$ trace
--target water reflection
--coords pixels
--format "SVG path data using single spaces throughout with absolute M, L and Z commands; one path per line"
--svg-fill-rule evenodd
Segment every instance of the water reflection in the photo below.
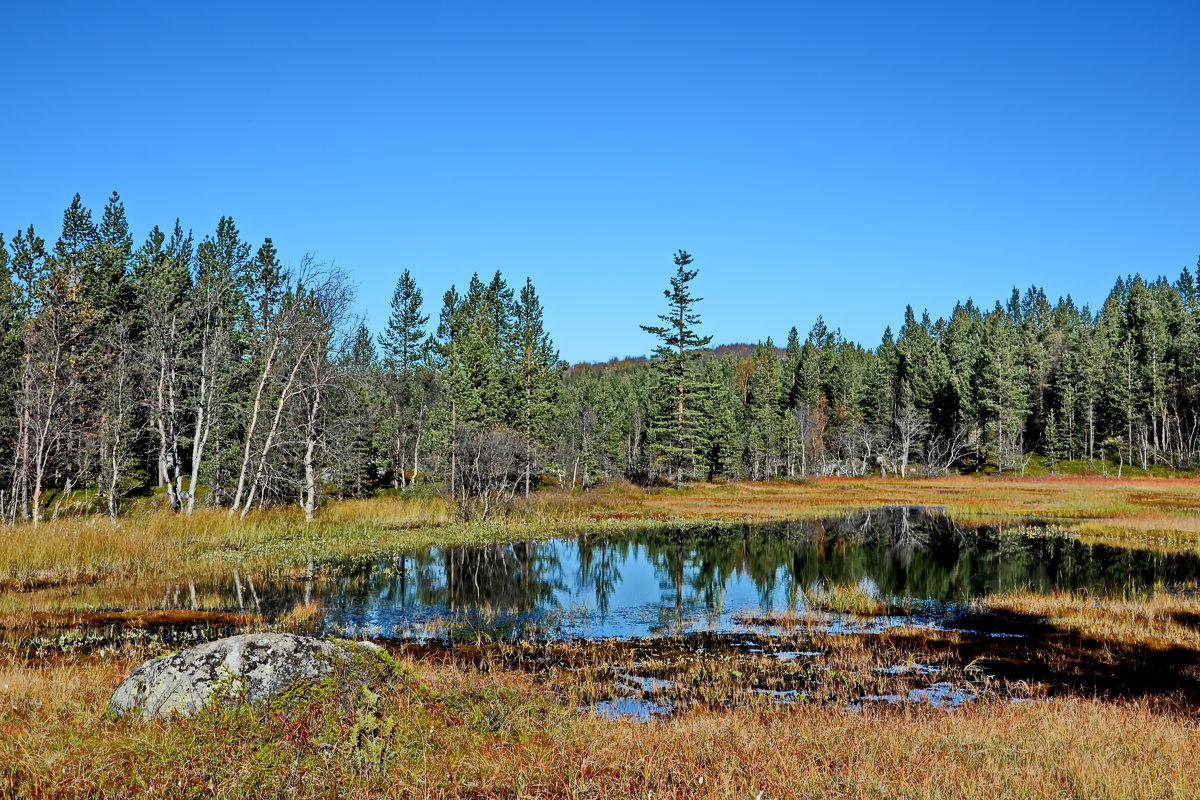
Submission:
M 636 636 L 739 629 L 739 616 L 806 611 L 806 597 L 822 587 L 853 585 L 876 596 L 912 604 L 918 622 L 934 624 L 955 604 L 998 592 L 1024 589 L 1036 591 L 1070 590 L 1102 595 L 1133 595 L 1195 578 L 1197 558 L 1087 544 L 1040 526 L 964 527 L 943 516 L 915 509 L 886 509 L 823 520 L 725 528 L 651 529 L 635 533 L 468 547 L 432 548 L 362 564 L 333 567 L 333 579 L 317 590 L 324 602 L 326 628 L 341 633 L 365 632 L 377 636 L 510 636 L 528 634 L 555 637 Z M 831 625 L 847 624 L 830 614 Z

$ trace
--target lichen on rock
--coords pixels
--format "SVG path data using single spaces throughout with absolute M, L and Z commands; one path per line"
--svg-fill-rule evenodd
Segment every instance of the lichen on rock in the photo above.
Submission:
M 259 633 L 240 635 L 213 641 L 183 651 L 153 659 L 137 667 L 114 692 L 108 707 L 109 715 L 119 716 L 138 711 L 147 719 L 172 715 L 191 716 L 208 707 L 241 702 L 256 702 L 278 695 L 301 681 L 319 679 L 331 673 L 337 664 L 359 654 L 383 657 L 381 648 L 369 643 L 328 640 L 283 633 Z

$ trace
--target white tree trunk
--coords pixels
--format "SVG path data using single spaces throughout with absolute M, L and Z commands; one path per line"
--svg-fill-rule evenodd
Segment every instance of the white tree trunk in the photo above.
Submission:
M 235 496 L 228 513 L 231 517 L 241 506 L 252 455 L 253 440 L 257 425 L 258 419 L 262 409 L 263 396 L 279 344 L 279 338 L 274 338 L 263 367 L 257 387 L 249 425 L 246 434 L 243 454 Z M 244 507 L 249 508 L 252 501 L 247 497 Z

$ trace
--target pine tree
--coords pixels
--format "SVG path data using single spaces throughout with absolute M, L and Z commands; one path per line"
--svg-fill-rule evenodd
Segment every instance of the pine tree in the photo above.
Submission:
M 105 206 L 97 232 L 97 255 L 88 282 L 88 290 L 91 303 L 97 310 L 105 324 L 114 317 L 120 316 L 128 310 L 133 299 L 133 286 L 129 279 L 129 271 L 133 253 L 133 242 L 124 208 L 118 193 L 114 191 Z
M 983 323 L 983 348 L 979 355 L 978 370 L 979 408 L 985 413 L 981 423 L 994 450 L 995 462 L 1000 472 L 1019 464 L 1024 454 L 1024 423 L 1027 414 L 1028 390 L 1025 367 L 1020 356 L 1017 324 L 1010 313 L 997 303 L 995 309 L 985 316 Z
M 236 499 L 229 489 L 235 475 L 248 469 L 249 459 L 248 448 L 256 421 L 253 407 L 255 380 L 265 372 L 267 348 L 253 349 L 246 277 L 252 246 L 242 240 L 232 217 L 220 217 L 215 234 L 205 238 L 196 248 L 196 283 L 191 305 L 197 342 L 194 354 L 197 386 L 193 396 L 193 430 L 186 512 L 192 513 L 202 479 L 207 483 L 211 502 L 217 505 Z M 256 396 L 261 411 L 262 393 Z M 240 462 L 238 445 L 244 446 Z
M 406 268 L 397 281 L 391 301 L 391 311 L 386 328 L 381 340 L 385 363 L 394 374 L 403 377 L 409 376 L 421 363 L 423 351 L 422 344 L 425 338 L 425 327 L 429 320 L 429 316 L 421 313 L 423 298 L 420 289 Z
M 391 313 L 381 343 L 383 347 L 384 361 L 391 378 L 391 421 L 394 482 L 399 485 L 408 485 L 407 470 L 411 462 L 413 481 L 420 468 L 420 451 L 428 410 L 416 371 L 424 366 L 424 353 L 425 327 L 429 320 L 428 315 L 422 313 L 423 296 L 420 290 L 407 268 L 397 280 L 391 302 Z
M 662 343 L 653 350 L 653 359 L 659 370 L 659 398 L 663 405 L 663 411 L 650 429 L 656 458 L 679 486 L 695 467 L 695 446 L 700 422 L 694 400 L 699 388 L 693 366 L 698 351 L 711 342 L 711 336 L 701 337 L 695 332 L 701 318 L 692 308 L 703 299 L 689 294 L 689 284 L 698 274 L 698 270 L 688 270 L 693 258 L 681 249 L 675 256 L 676 273 L 671 279 L 671 288 L 663 291 L 669 307 L 669 314 L 658 315 L 664 326 L 641 326 L 642 330 L 657 337 Z
M 750 477 L 757 479 L 768 479 L 776 475 L 783 452 L 784 420 L 785 403 L 781 393 L 783 388 L 779 359 L 772 341 L 769 336 L 765 343 L 758 345 L 750 361 L 750 375 L 747 388 L 746 405 L 748 421 L 748 451 L 750 458 Z
M 1045 429 L 1043 451 L 1046 463 L 1051 472 L 1057 472 L 1058 463 L 1062 459 L 1064 449 L 1062 435 L 1055 410 L 1051 409 L 1047 415 Z
M 520 430 L 525 443 L 524 488 L 525 496 L 529 495 L 536 448 L 544 446 L 550 433 L 557 393 L 560 385 L 563 368 L 549 335 L 544 329 L 543 310 L 531 281 L 527 278 L 515 307 L 514 326 L 517 355 L 517 382 L 520 393 Z

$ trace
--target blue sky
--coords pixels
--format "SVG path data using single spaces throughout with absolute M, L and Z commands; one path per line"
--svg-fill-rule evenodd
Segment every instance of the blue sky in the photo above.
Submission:
M 658 314 L 676 248 L 695 255 L 706 331 L 718 342 L 782 339 L 793 324 L 806 332 L 817 315 L 870 347 L 909 303 L 939 315 L 967 296 L 988 304 L 1032 283 L 1095 305 L 1120 273 L 1176 274 L 1200 254 L 1200 3 L 561 3 L 542 4 L 69 3 L 10 5 L 0 61 L 6 112 L 0 131 L 0 231 L 34 222 L 50 240 L 74 191 L 97 211 L 113 188 L 121 192 L 138 236 L 177 217 L 202 236 L 228 213 L 252 241 L 269 235 L 293 264 L 307 251 L 348 271 L 359 288 L 359 308 L 378 331 L 398 272 L 410 268 L 434 313 L 447 286 L 500 268 L 514 285 L 532 276 L 563 357 L 574 361 L 648 352 L 653 343 L 638 327 Z

